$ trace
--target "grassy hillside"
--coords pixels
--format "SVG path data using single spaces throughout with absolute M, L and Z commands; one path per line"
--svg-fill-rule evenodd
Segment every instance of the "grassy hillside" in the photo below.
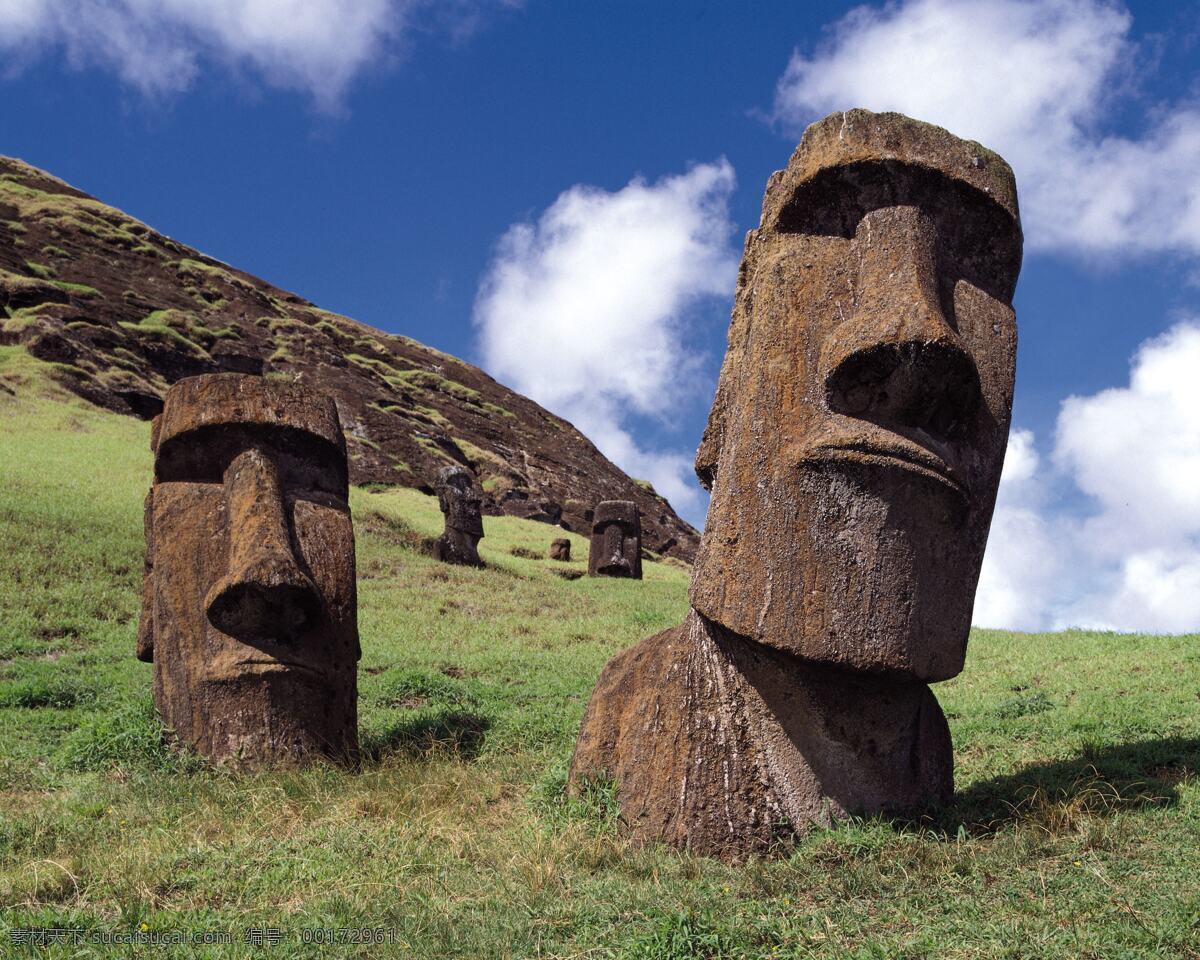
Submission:
M 453 462 L 472 471 L 492 512 L 529 519 L 560 518 L 576 531 L 588 531 L 587 510 L 606 498 L 635 500 L 642 510 L 644 541 L 656 551 L 690 561 L 699 536 L 647 482 L 630 479 L 573 426 L 469 364 L 406 337 L 385 332 L 329 311 L 161 234 L 128 215 L 19 160 L 0 156 L 0 345 L 18 345 L 48 364 L 57 383 L 98 406 L 148 419 L 160 410 L 167 387 L 182 377 L 223 371 L 257 373 L 297 380 L 336 399 L 346 433 L 350 475 L 355 482 L 406 486 L 431 494 L 438 471 Z
M 976 633 L 963 676 L 936 688 L 954 730 L 959 790 L 954 807 L 917 822 L 859 821 L 810 835 L 790 859 L 735 868 L 661 849 L 632 849 L 621 839 L 606 792 L 568 803 L 561 791 L 574 733 L 595 677 L 607 656 L 684 616 L 687 571 L 673 563 L 647 563 L 645 583 L 562 578 L 543 556 L 555 530 L 541 523 L 488 517 L 483 571 L 442 567 L 414 546 L 441 529 L 436 502 L 412 490 L 353 491 L 360 574 L 362 768 L 235 776 L 165 751 L 150 705 L 150 667 L 133 659 L 141 560 L 141 502 L 149 481 L 148 425 L 50 394 L 41 364 L 16 348 L 0 348 L 0 852 L 0 956 L 14 927 L 74 927 L 108 931 L 228 931 L 236 942 L 223 947 L 141 947 L 144 956 L 699 957 L 1200 957 L 1200 637 Z M 364 926 L 395 929 L 396 945 L 322 947 L 301 943 L 303 928 Z M 246 946 L 243 933 L 253 927 L 278 927 L 287 939 L 271 949 Z M 38 956 L 132 955 L 129 948 L 83 946 L 37 951 Z M 576 572 L 584 569 L 585 541 L 573 536 Z

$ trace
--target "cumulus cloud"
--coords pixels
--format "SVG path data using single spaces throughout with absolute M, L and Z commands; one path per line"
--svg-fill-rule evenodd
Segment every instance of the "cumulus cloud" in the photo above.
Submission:
M 1031 432 L 1013 431 L 976 603 L 975 622 L 981 625 L 1039 629 L 1073 626 L 1166 632 L 1200 631 L 1200 489 L 1195 478 L 1200 475 L 1200 378 L 1200 322 L 1180 323 L 1161 336 L 1144 342 L 1133 358 L 1129 385 L 1063 401 L 1049 463 L 1037 457 Z M 1066 505 L 1081 499 L 1085 508 L 1072 510 Z
M 1000 487 L 975 603 L 973 620 L 978 625 L 1029 630 L 1044 629 L 1053 618 L 1052 603 L 1055 597 L 1051 587 L 1061 581 L 1064 561 L 1058 537 L 1062 532 L 1050 518 L 1050 493 L 1032 431 L 1015 429 L 1010 435 Z
M 535 221 L 516 224 L 501 238 L 480 290 L 474 313 L 485 367 L 498 377 L 574 423 L 612 460 L 634 476 L 646 478 L 681 511 L 694 510 L 702 497 L 691 471 L 691 451 L 655 452 L 642 449 L 630 433 L 630 417 L 643 416 L 669 423 L 687 397 L 697 395 L 696 374 L 701 358 L 691 347 L 695 307 L 731 294 L 738 264 L 727 203 L 736 181 L 732 166 L 723 159 L 650 184 L 637 178 L 615 193 L 580 185 L 563 192 Z
M 123 82 L 151 98 L 177 93 L 192 87 L 206 62 L 259 76 L 267 85 L 309 93 L 320 110 L 336 110 L 355 76 L 387 56 L 427 0 L 231 0 L 5 0 L 0 5 L 0 46 L 12 64 L 58 48 L 75 68 L 97 67 L 114 72 Z M 480 8 L 490 1 L 456 0 L 442 16 L 453 30 L 476 21 Z M 516 0 L 489 0 L 510 5 Z
M 1137 137 L 1114 135 L 1105 118 L 1137 92 L 1132 82 L 1140 51 L 1130 37 L 1132 18 L 1123 6 L 1110 0 L 909 0 L 880 7 L 857 7 L 834 25 L 826 43 L 811 54 L 796 51 L 777 86 L 774 116 L 792 134 L 826 113 L 853 107 L 899 111 L 942 126 L 999 151 L 1014 166 L 1021 194 L 1022 216 L 1030 248 L 1108 254 L 1172 251 L 1200 254 L 1200 183 L 1193 174 L 1200 160 L 1200 112 L 1186 104 L 1136 104 L 1147 119 Z

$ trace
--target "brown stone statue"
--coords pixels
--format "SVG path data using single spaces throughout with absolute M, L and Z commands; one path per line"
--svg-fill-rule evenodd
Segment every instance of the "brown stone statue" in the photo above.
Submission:
M 250 765 L 305 761 L 318 756 L 348 761 L 356 755 L 357 662 L 360 654 L 357 626 L 354 540 L 349 507 L 346 450 L 334 401 L 248 374 L 220 374 L 182 379 L 168 391 L 153 432 L 154 478 L 145 509 L 147 551 L 137 656 L 154 664 L 154 696 L 160 715 L 181 742 L 214 759 Z
M 589 575 L 642 579 L 640 512 L 633 501 L 603 501 L 595 506 L 589 556 Z
M 896 115 L 855 110 L 830 116 L 807 129 L 788 166 L 769 180 L 760 225 L 747 236 L 724 365 L 695 467 L 713 496 L 691 583 L 691 610 L 683 625 L 650 638 L 608 662 L 590 700 L 572 762 L 572 783 L 599 773 L 616 778 L 623 819 L 634 835 L 732 859 L 760 853 L 833 816 L 912 810 L 951 798 L 953 761 L 947 722 L 927 683 L 953 677 L 962 670 L 977 580 L 1006 447 L 1013 389 L 1016 329 L 1011 303 L 1023 244 L 1012 171 L 998 155 L 933 126 Z
M 550 559 L 566 562 L 571 560 L 571 541 L 566 538 L 557 538 L 552 541 L 549 552 Z
M 444 534 L 435 542 L 434 550 L 436 558 L 447 563 L 483 567 L 483 563 L 478 554 L 477 545 L 484 535 L 482 519 L 482 497 L 474 489 L 471 474 L 461 467 L 449 466 L 439 471 L 436 487 L 441 511 L 445 516 Z

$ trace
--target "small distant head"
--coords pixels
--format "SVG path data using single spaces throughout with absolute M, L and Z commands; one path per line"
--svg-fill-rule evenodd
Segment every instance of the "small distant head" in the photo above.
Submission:
M 446 518 L 446 523 L 449 528 L 477 539 L 482 539 L 484 535 L 482 516 L 482 497 L 475 489 L 472 475 L 461 466 L 448 466 L 438 472 L 436 485 L 440 507 Z
M 642 575 L 641 562 L 641 539 L 640 512 L 633 501 L 602 501 L 594 508 L 589 558 L 589 572 L 593 575 L 640 579 Z

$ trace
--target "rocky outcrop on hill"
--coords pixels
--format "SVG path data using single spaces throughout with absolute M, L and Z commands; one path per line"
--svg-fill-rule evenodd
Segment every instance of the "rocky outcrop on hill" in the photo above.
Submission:
M 591 508 L 602 500 L 633 500 L 641 511 L 645 546 L 652 551 L 691 560 L 698 536 L 648 484 L 630 479 L 569 423 L 495 381 L 479 369 L 408 338 L 386 333 L 333 313 L 161 235 L 143 223 L 16 159 L 0 159 L 0 344 L 20 344 L 31 354 L 54 365 L 55 377 L 71 391 L 107 409 L 144 418 L 158 414 L 166 388 L 183 377 L 210 372 L 247 372 L 300 382 L 335 398 L 347 438 L 352 482 L 405 485 L 433 493 L 438 470 L 455 463 L 471 471 L 485 494 L 485 511 L 542 520 L 576 531 L 590 530 Z

